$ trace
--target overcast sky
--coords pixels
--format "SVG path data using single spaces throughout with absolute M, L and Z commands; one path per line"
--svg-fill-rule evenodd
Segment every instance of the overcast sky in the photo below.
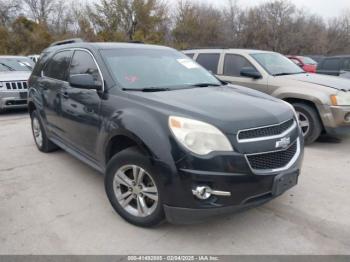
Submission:
M 289 0 L 293 3 L 299 8 L 303 8 L 310 13 L 314 13 L 322 16 L 328 18 L 338 16 L 344 12 L 344 10 L 350 10 L 350 0 Z M 238 0 L 238 4 L 242 7 L 248 7 L 256 5 L 267 1 L 269 0 Z M 193 1 L 200 1 L 204 3 L 209 3 L 215 5 L 225 5 L 227 2 L 227 0 L 190 0 Z M 170 0 L 173 2 L 177 2 L 177 0 Z

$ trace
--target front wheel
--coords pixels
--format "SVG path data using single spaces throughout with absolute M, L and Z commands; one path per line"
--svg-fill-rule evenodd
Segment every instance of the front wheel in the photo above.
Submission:
M 148 158 L 137 149 L 133 147 L 124 150 L 113 157 L 108 164 L 105 179 L 105 189 L 110 202 L 117 213 L 127 221 L 135 225 L 145 227 L 155 226 L 164 220 L 164 214 L 161 193 L 159 187 L 158 177 L 157 173 L 152 166 Z
M 322 131 L 322 126 L 321 121 L 316 110 L 312 107 L 306 104 L 302 103 L 292 103 L 293 107 L 294 107 L 297 114 L 299 124 L 303 134 L 305 140 L 305 144 L 307 145 L 311 144 L 316 140 L 318 139 Z

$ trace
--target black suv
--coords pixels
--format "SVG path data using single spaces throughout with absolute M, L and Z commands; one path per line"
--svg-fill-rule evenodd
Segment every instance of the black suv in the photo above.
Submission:
M 337 56 L 327 57 L 325 58 L 318 64 L 317 69 L 317 73 L 322 74 L 338 76 L 346 78 L 350 78 L 350 55 L 345 55 L 341 56 Z
M 303 156 L 303 138 L 292 107 L 280 100 L 247 88 L 222 83 L 206 70 L 183 54 L 171 48 L 151 45 L 124 43 L 110 43 L 62 42 L 50 47 L 43 52 L 29 80 L 29 110 L 34 138 L 38 149 L 43 152 L 50 152 L 60 147 L 105 175 L 105 189 L 113 208 L 128 222 L 141 226 L 151 226 L 159 223 L 166 217 L 169 222 L 187 223 L 247 207 L 261 204 L 279 195 L 296 184 Z

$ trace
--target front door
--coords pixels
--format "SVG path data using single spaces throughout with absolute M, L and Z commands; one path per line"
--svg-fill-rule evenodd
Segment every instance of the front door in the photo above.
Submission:
M 249 68 L 257 70 L 246 58 L 240 55 L 234 54 L 225 54 L 223 66 L 223 74 L 218 76 L 221 80 L 226 81 L 233 84 L 247 87 L 263 92 L 268 93 L 268 88 L 267 79 L 263 76 L 259 79 L 255 79 L 241 76 L 240 73 L 243 68 Z
M 95 90 L 73 87 L 69 85 L 61 91 L 62 98 L 61 109 L 65 124 L 67 136 L 74 147 L 86 155 L 96 160 L 96 145 L 100 127 L 101 120 L 99 115 L 101 100 L 100 94 Z M 102 76 L 101 76 L 96 63 L 91 53 L 83 50 L 76 50 L 74 52 L 69 72 L 69 76 L 79 74 L 91 74 L 96 82 L 102 84 Z

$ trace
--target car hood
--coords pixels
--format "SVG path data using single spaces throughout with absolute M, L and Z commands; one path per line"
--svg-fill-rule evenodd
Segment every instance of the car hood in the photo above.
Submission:
M 350 91 L 350 81 L 346 79 L 334 76 L 323 75 L 319 74 L 298 74 L 294 75 L 290 75 L 284 76 L 282 77 L 284 78 L 301 82 L 315 84 L 339 90 Z
M 5 72 L 0 72 L 0 82 L 11 81 L 15 81 L 22 80 L 20 81 L 26 80 L 24 81 L 28 80 L 31 74 L 31 72 L 27 71 L 7 71 Z
M 280 100 L 256 91 L 244 87 L 228 85 L 230 86 L 183 89 L 171 91 L 151 92 L 138 92 L 132 91 L 132 93 L 147 100 L 148 105 L 153 101 L 153 107 L 159 110 L 166 111 L 167 114 L 182 116 L 207 122 L 218 127 L 224 132 L 228 134 L 236 134 L 239 130 L 256 127 L 277 124 L 290 119 L 293 117 L 293 112 L 289 106 Z

